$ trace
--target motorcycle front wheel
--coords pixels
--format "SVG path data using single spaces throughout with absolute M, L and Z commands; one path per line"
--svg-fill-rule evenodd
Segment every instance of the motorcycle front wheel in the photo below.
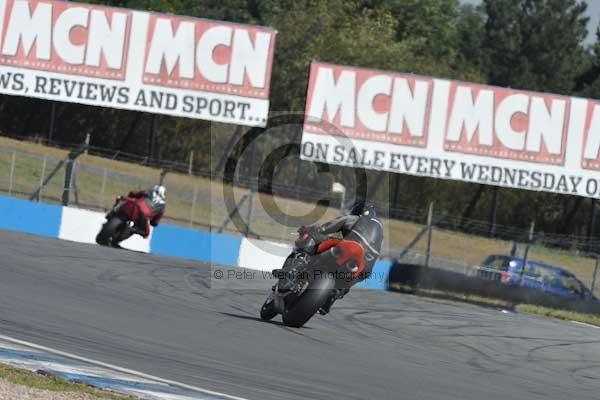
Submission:
M 106 223 L 104 223 L 101 230 L 98 234 L 96 238 L 96 243 L 100 245 L 106 246 L 110 245 L 113 237 L 116 233 L 119 228 L 124 222 L 117 216 L 113 216 L 113 217 L 109 219 Z
M 277 311 L 275 309 L 275 303 L 272 295 L 269 295 L 269 296 L 264 303 L 261 308 L 260 313 L 260 318 L 265 321 L 271 320 L 273 318 L 277 315 Z

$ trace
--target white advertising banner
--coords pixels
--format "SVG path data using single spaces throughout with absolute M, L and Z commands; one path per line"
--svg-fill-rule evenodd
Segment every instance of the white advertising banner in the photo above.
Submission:
M 269 28 L 85 4 L 46 0 L 0 0 L 0 93 L 186 117 L 253 126 L 265 126 L 268 114 L 270 81 L 276 32 Z
M 333 164 L 515 188 L 600 198 L 600 101 L 516 90 L 422 76 L 317 63 L 312 62 L 302 140 L 302 159 Z

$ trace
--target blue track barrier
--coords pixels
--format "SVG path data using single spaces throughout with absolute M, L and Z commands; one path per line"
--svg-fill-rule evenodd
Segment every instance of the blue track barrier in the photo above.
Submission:
M 0 196 L 0 210 L 2 210 L 2 218 L 0 218 L 0 229 L 4 229 L 39 235 L 49 237 L 58 237 L 61 222 L 62 212 L 62 206 L 51 205 L 12 198 L 13 197 Z
M 375 290 L 388 290 L 388 281 L 391 268 L 391 262 L 388 260 L 380 260 L 375 263 L 373 268 L 371 276 L 363 281 L 358 283 L 355 287 Z
M 213 263 L 233 266 L 237 266 L 238 256 L 242 238 L 216 233 L 212 233 L 186 228 L 169 225 L 160 225 L 153 233 L 151 245 L 151 252 L 155 254 L 172 256 L 203 261 Z

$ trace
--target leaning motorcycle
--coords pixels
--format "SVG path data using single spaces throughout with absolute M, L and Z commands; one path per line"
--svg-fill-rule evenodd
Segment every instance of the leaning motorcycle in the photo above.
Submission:
M 135 227 L 135 222 L 143 215 L 137 203 L 135 198 L 125 197 L 118 197 L 114 206 L 106 215 L 106 220 L 96 238 L 96 242 L 100 245 L 118 247 L 120 242 L 128 238 L 134 233 L 138 233 Z
M 277 283 L 272 289 L 261 309 L 260 316 L 262 320 L 270 320 L 281 313 L 284 325 L 298 328 L 303 326 L 328 301 L 334 290 L 346 287 L 364 271 L 364 249 L 358 242 L 331 238 L 324 238 L 312 227 L 302 227 L 299 231 L 299 236 L 295 243 L 295 247 L 281 269 L 274 270 L 273 275 L 278 279 Z

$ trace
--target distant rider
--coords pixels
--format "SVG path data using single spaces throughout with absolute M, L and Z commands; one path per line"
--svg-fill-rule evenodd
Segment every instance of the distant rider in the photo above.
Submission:
M 351 286 L 368 277 L 370 274 L 376 261 L 379 256 L 383 240 L 383 225 L 380 219 L 376 215 L 375 209 L 371 204 L 364 201 L 357 201 L 353 206 L 348 215 L 342 216 L 324 224 L 317 228 L 317 232 L 321 235 L 325 236 L 340 232 L 344 240 L 349 240 L 357 242 L 362 245 L 365 251 L 365 269 L 358 279 L 352 281 L 348 287 L 334 290 L 331 296 L 319 311 L 323 315 L 328 313 L 333 303 L 347 294 Z
M 161 185 L 155 185 L 151 191 L 131 191 L 128 195 L 128 197 L 136 199 L 136 204 L 140 211 L 140 218 L 136 221 L 134 221 L 134 231 L 130 232 L 130 237 L 133 233 L 137 233 L 146 238 L 150 235 L 150 226 L 154 227 L 158 226 L 166 208 L 166 188 Z

